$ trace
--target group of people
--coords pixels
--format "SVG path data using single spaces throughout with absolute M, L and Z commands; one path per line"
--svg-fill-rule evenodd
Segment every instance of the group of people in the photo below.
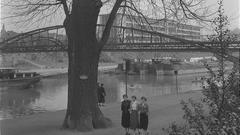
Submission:
M 147 102 L 147 98 L 145 97 L 141 97 L 141 101 L 140 104 L 137 100 L 136 96 L 132 96 L 131 99 L 132 100 L 129 100 L 127 94 L 123 95 L 123 100 L 121 104 L 122 117 L 121 124 L 125 129 L 126 133 L 126 135 L 130 135 L 130 134 L 129 130 L 131 129 L 134 133 L 136 135 L 136 134 L 140 134 L 147 135 L 148 133 L 147 131 L 148 127 L 148 122 L 149 108 Z
M 103 85 L 103 84 L 98 83 L 97 89 L 98 103 L 99 106 L 104 106 L 106 93 L 104 88 Z

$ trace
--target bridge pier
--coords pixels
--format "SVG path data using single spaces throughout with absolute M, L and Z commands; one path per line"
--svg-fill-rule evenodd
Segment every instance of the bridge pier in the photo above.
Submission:
M 17 65 L 18 60 L 14 57 L 12 57 L 12 67 L 15 67 L 16 63 Z
M 159 76 L 164 75 L 164 71 L 161 69 L 157 69 L 156 71 L 156 75 Z
M 146 75 L 147 71 L 146 69 L 140 69 L 140 75 Z

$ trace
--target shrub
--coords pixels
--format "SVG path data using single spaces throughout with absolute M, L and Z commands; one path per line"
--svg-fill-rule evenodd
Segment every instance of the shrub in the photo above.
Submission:
M 186 123 L 180 126 L 173 122 L 167 129 L 163 129 L 170 135 L 240 135 L 240 81 L 239 76 L 237 76 L 238 69 L 234 66 L 230 73 L 226 73 L 224 66 L 224 61 L 223 56 L 227 51 L 227 42 L 236 39 L 230 35 L 229 31 L 226 27 L 227 23 L 227 17 L 222 15 L 223 14 L 222 5 L 222 0 L 220 0 L 219 5 L 218 16 L 213 22 L 216 26 L 215 30 L 216 34 L 210 37 L 210 41 L 214 41 L 223 42 L 220 44 L 222 55 L 218 57 L 219 69 L 216 73 L 206 64 L 205 65 L 209 72 L 210 77 L 206 79 L 207 86 L 203 87 L 203 98 L 199 101 L 194 101 L 192 98 L 187 101 L 181 101 L 182 108 L 184 112 L 183 119 L 186 120 Z

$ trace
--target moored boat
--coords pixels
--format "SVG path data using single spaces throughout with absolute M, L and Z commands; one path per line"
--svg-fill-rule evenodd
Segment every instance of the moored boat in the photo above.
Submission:
M 0 88 L 3 87 L 13 87 L 26 88 L 35 84 L 40 81 L 41 77 L 38 73 L 34 72 L 21 72 L 17 69 L 13 68 L 0 68 Z

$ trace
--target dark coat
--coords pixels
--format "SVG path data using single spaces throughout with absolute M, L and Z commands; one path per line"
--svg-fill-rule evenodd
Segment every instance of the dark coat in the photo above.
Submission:
M 98 87 L 98 99 L 99 103 L 104 103 L 105 102 L 105 98 L 106 94 L 104 87 Z
M 130 126 L 130 112 L 129 112 L 131 101 L 127 100 L 123 101 L 122 100 L 121 107 L 122 114 L 121 125 L 125 128 L 129 128 Z

